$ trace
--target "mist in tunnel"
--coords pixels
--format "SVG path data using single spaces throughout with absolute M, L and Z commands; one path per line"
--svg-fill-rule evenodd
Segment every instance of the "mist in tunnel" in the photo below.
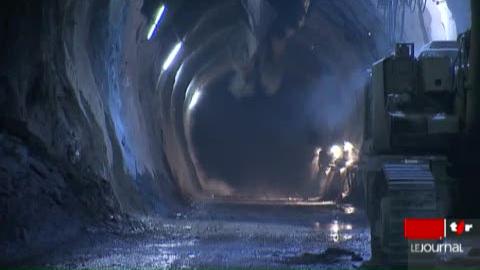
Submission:
M 457 35 L 455 19 L 467 16 L 465 12 L 451 12 L 446 1 L 369 1 L 332 3 L 328 1 L 234 1 L 226 3 L 214 1 L 190 2 L 164 2 L 151 0 L 143 2 L 142 11 L 148 18 L 141 31 L 148 43 L 159 48 L 157 52 L 159 73 L 152 75 L 160 106 L 158 117 L 161 126 L 165 157 L 170 167 L 175 184 L 185 196 L 193 198 L 214 195 L 312 195 L 318 191 L 319 180 L 311 177 L 311 163 L 318 147 L 328 148 L 333 144 L 349 140 L 361 149 L 363 96 L 371 63 L 390 53 L 395 42 L 414 42 L 418 49 L 431 40 L 450 40 Z
M 404 26 L 392 34 L 381 25 L 385 19 L 380 2 L 373 1 L 332 3 L 327 1 L 262 2 L 241 1 L 241 6 L 230 6 L 223 9 L 236 8 L 245 15 L 228 26 L 219 27 L 224 35 L 206 34 L 200 38 L 201 48 L 198 53 L 186 34 L 185 42 L 196 55 L 210 55 L 209 62 L 201 63 L 187 88 L 184 109 L 183 122 L 179 129 L 185 136 L 186 147 L 202 189 L 216 195 L 273 196 L 315 196 L 319 190 L 320 180 L 311 176 L 310 165 L 317 147 L 329 148 L 332 144 L 353 140 L 357 146 L 361 143 L 363 94 L 370 64 L 386 54 L 396 40 L 390 40 L 389 35 L 398 38 L 420 40 L 423 34 L 419 28 L 409 29 Z M 441 6 L 414 0 L 417 10 L 409 9 L 404 18 L 394 17 L 395 22 L 409 20 L 412 25 L 424 24 L 418 17 L 428 17 L 428 36 L 424 40 L 449 39 L 456 35 L 455 24 L 445 3 Z M 198 22 L 197 27 L 219 19 L 213 14 L 207 14 Z M 181 77 L 185 65 L 191 65 L 187 50 L 184 55 L 188 60 L 180 66 L 179 73 Z M 398 0 L 397 11 L 400 15 L 408 3 Z M 214 51 L 207 52 L 206 44 L 215 47 Z M 225 39 L 234 43 L 220 43 Z

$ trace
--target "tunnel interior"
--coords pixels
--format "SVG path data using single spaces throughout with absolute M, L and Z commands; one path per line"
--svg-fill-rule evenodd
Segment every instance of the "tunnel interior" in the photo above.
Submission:
M 434 13 L 436 6 L 428 2 L 398 3 L 396 9 L 407 9 L 401 19 L 393 18 L 387 2 L 365 1 L 359 3 L 319 1 L 269 1 L 263 2 L 241 1 L 237 3 L 197 7 L 181 6 L 182 15 L 176 15 L 174 9 L 171 21 L 166 16 L 158 32 L 160 42 L 164 41 L 165 28 L 182 25 L 183 30 L 173 30 L 176 35 L 169 48 L 181 43 L 181 50 L 176 51 L 174 63 L 160 74 L 156 90 L 161 92 L 167 125 L 172 125 L 171 140 L 176 143 L 183 161 L 176 159 L 170 164 L 183 164 L 193 173 L 180 186 L 189 193 L 201 196 L 224 196 L 265 198 L 314 197 L 321 195 L 321 178 L 312 166 L 316 151 L 322 148 L 325 155 L 332 145 L 352 142 L 360 149 L 363 122 L 361 108 L 369 66 L 384 55 L 388 55 L 396 39 L 412 40 L 419 48 L 430 39 L 451 39 L 456 37 L 455 23 L 451 17 L 444 23 L 442 17 Z M 185 10 L 195 10 L 196 14 L 188 14 Z M 419 26 L 431 22 L 428 29 Z M 218 25 L 213 32 L 209 27 L 213 24 Z M 434 25 L 442 24 L 442 30 Z
M 318 2 L 312 3 L 299 1 L 291 12 L 292 4 L 281 2 L 256 4 L 245 1 L 236 5 L 226 5 L 217 9 L 226 10 L 244 10 L 243 16 L 232 22 L 222 22 L 216 33 L 186 34 L 184 50 L 178 61 L 179 70 L 175 78 L 170 106 L 175 115 L 171 120 L 175 122 L 181 145 L 194 170 L 201 189 L 214 195 L 268 196 L 315 196 L 315 179 L 311 179 L 311 163 L 316 149 L 334 138 L 341 141 L 349 136 L 360 136 L 354 126 L 345 132 L 349 112 L 355 106 L 354 102 L 348 104 L 342 97 L 362 92 L 362 72 L 381 50 L 366 29 L 345 17 L 342 25 L 352 25 L 329 37 L 329 42 L 322 42 L 321 35 L 338 27 L 328 20 L 322 18 L 326 11 L 337 8 L 327 3 Z M 220 11 L 205 14 L 196 26 L 220 19 Z M 255 18 L 247 12 L 255 10 L 268 21 L 255 22 Z M 327 106 L 335 107 L 335 117 L 328 117 Z M 342 80 L 339 74 L 352 73 L 351 81 Z M 188 40 L 191 38 L 204 45 L 198 48 Z M 355 48 L 349 47 L 348 40 L 362 44 Z M 179 91 L 180 104 L 173 103 L 177 97 L 175 91 Z M 329 57 L 322 57 L 324 50 L 330 50 Z M 232 40 L 232 45 L 225 47 L 225 40 Z M 343 56 L 345 65 L 339 65 Z M 189 74 L 183 70 L 194 70 Z M 317 29 L 316 24 L 324 26 Z M 383 35 L 378 28 L 378 35 Z M 223 35 L 215 34 L 223 31 Z
M 392 52 L 395 42 L 413 42 L 418 50 L 431 40 L 455 40 L 458 33 L 468 27 L 468 1 L 407 1 L 365 0 L 361 1 L 297 0 L 248 0 L 228 1 L 214 0 L 56 1 L 9 1 L 0 13 L 0 175 L 3 180 L 0 220 L 9 220 L 0 224 L 5 255 L 19 258 L 27 252 L 19 239 L 29 239 L 39 249 L 72 235 L 87 223 L 112 225 L 119 221 L 137 227 L 138 218 L 169 216 L 198 202 L 214 199 L 254 200 L 277 199 L 281 201 L 295 199 L 335 200 L 343 190 L 343 178 L 327 182 L 318 166 L 320 158 L 332 159 L 332 146 L 352 145 L 352 151 L 360 151 L 363 133 L 363 98 L 371 64 Z M 56 227 L 40 220 L 49 216 L 52 223 L 70 228 L 61 235 L 46 237 Z

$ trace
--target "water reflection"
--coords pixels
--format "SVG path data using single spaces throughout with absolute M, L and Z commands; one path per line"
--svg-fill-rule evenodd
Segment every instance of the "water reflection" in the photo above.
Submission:
M 331 240 L 334 242 L 339 242 L 348 240 L 352 239 L 352 235 L 351 230 L 352 232 L 353 227 L 351 224 L 341 223 L 337 220 L 334 220 L 330 225 L 329 229 L 330 233 L 329 235 Z

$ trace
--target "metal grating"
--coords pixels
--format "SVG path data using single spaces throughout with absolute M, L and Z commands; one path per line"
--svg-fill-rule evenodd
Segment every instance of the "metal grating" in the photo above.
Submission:
M 393 163 L 388 163 L 383 165 L 383 171 L 389 187 L 391 189 L 421 189 L 426 188 L 430 189 L 434 187 L 434 178 L 431 172 L 428 164 L 421 163 L 419 164 Z

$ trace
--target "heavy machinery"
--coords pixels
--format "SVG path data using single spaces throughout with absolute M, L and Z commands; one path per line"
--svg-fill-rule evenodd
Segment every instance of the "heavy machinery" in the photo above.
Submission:
M 445 217 L 449 215 L 456 198 L 456 179 L 450 175 L 450 170 L 456 163 L 451 157 L 465 126 L 466 91 L 468 78 L 468 33 L 460 35 L 458 42 L 433 42 L 416 58 L 414 54 L 414 45 L 404 43 L 396 45 L 395 53 L 373 64 L 371 75 L 365 97 L 365 128 L 358 175 L 364 186 L 367 213 L 371 227 L 372 250 L 373 260 L 380 258 L 391 263 L 408 263 L 408 244 L 403 235 L 403 218 L 408 217 Z

